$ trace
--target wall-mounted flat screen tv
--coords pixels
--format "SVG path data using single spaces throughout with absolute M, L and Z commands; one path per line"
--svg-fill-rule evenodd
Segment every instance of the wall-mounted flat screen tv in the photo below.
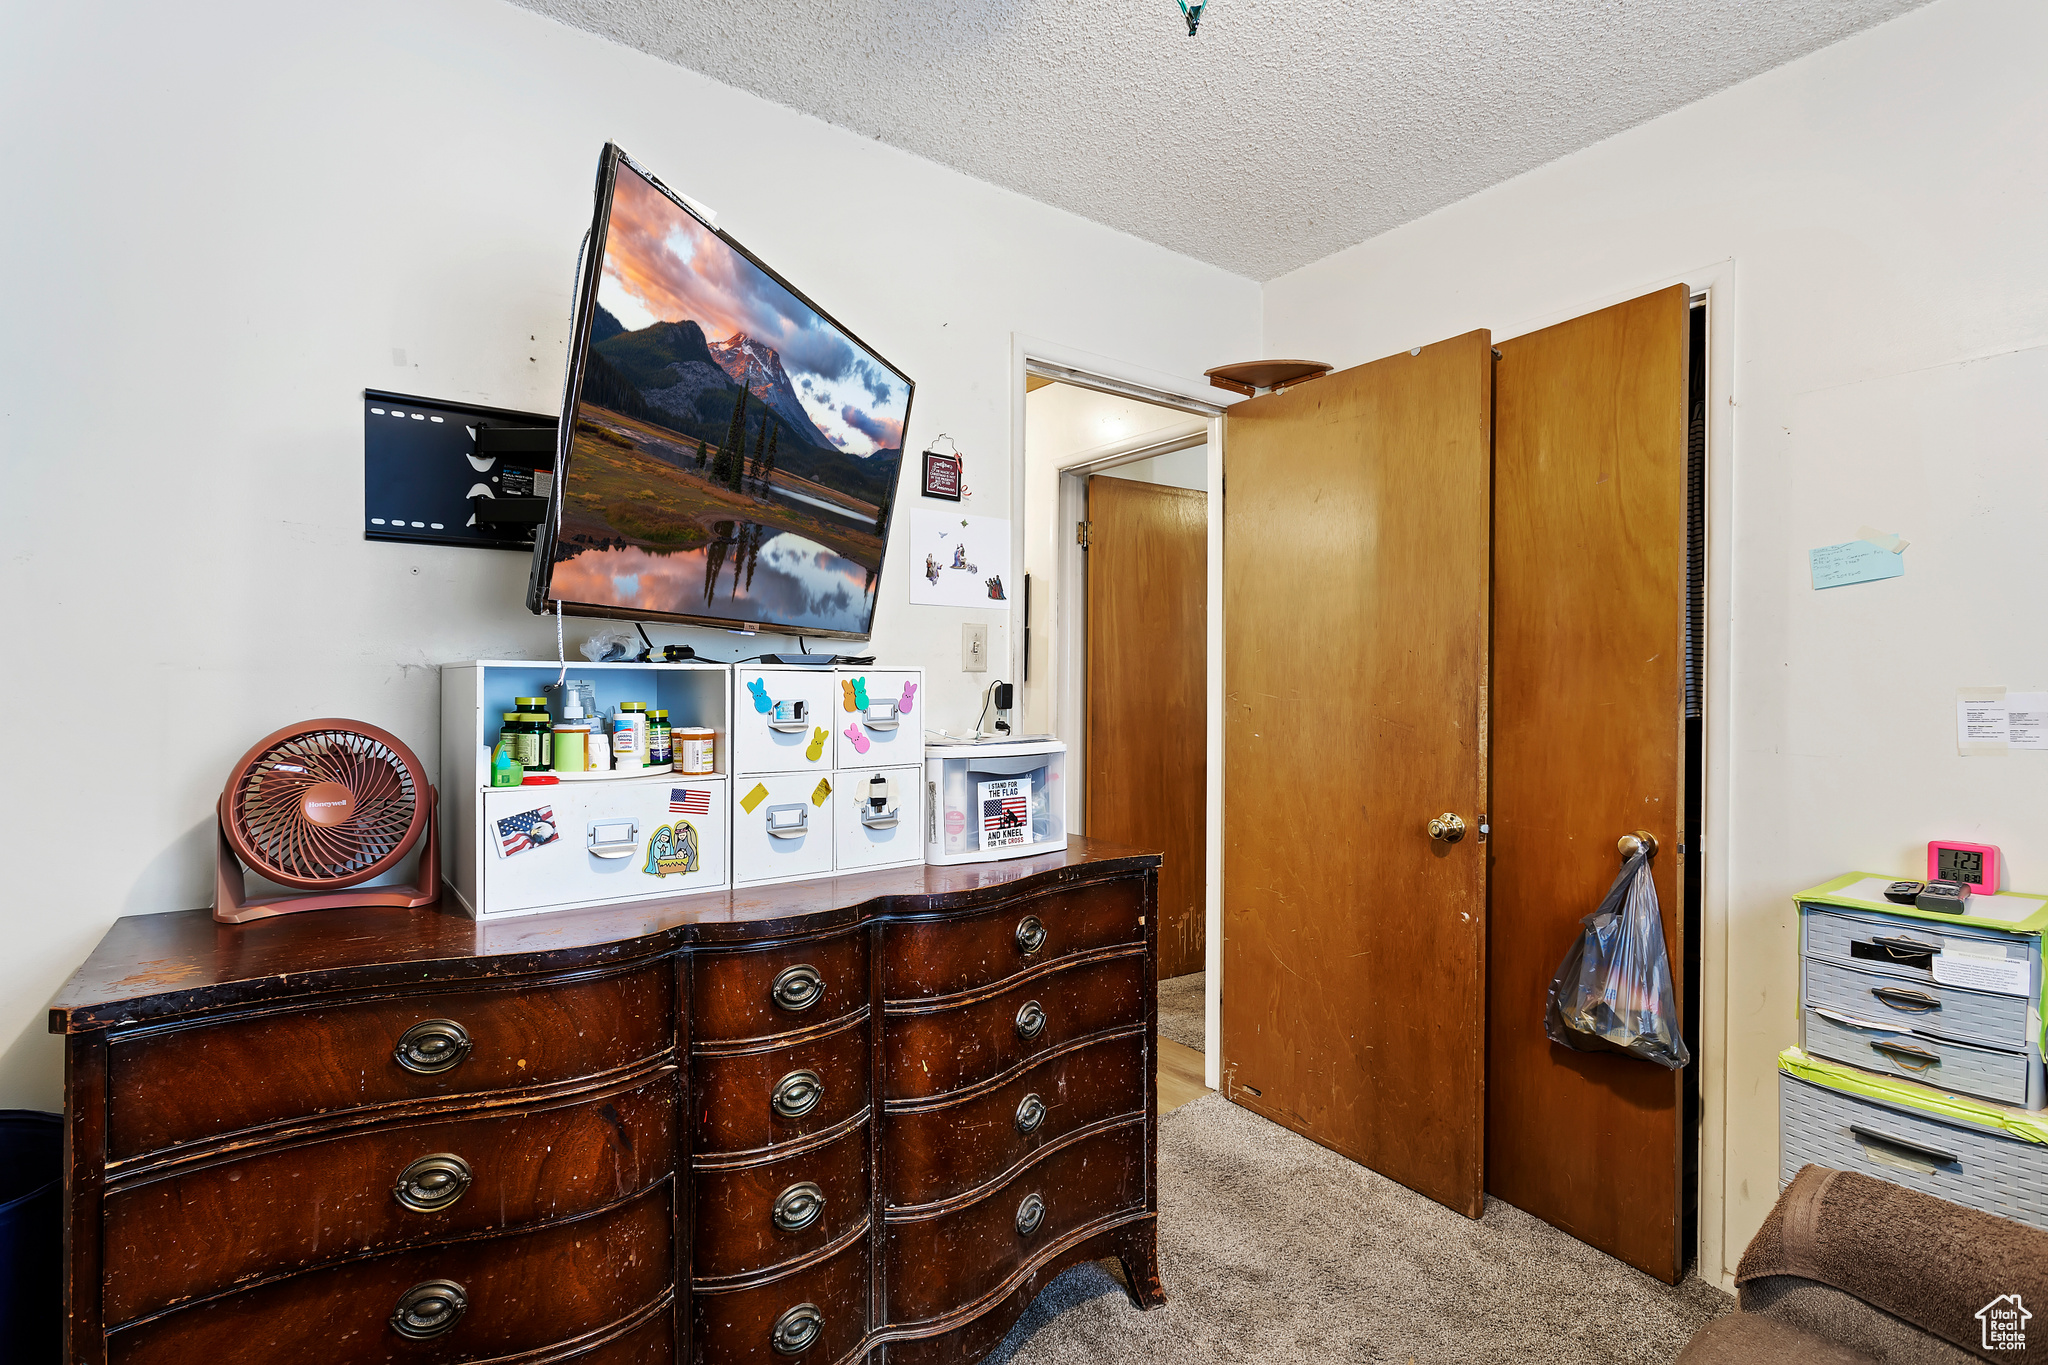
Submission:
M 906 376 L 619 150 L 608 144 L 600 162 L 595 218 L 579 290 L 568 377 L 547 518 L 537 535 L 527 601 L 531 610 L 781 631 L 830 637 L 864 637 L 870 634 L 914 385 Z

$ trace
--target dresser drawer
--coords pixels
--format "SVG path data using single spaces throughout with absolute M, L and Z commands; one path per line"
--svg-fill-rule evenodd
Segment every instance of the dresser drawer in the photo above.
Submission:
M 868 1331 L 869 1240 L 863 1235 L 836 1254 L 811 1267 L 748 1289 L 718 1292 L 691 1292 L 696 1365 L 785 1365 L 794 1360 L 806 1365 L 835 1365 L 860 1347 Z
M 568 1217 L 618 1201 L 655 1184 L 672 1169 L 678 1082 L 673 1068 L 637 1086 L 520 1113 L 382 1127 L 209 1165 L 109 1193 L 105 1206 L 103 1311 L 115 1325 L 207 1293 L 364 1254 Z
M 672 1365 L 677 1360 L 675 1310 L 671 1304 L 620 1336 L 564 1361 L 562 1365 Z
M 1148 954 L 1137 953 L 1082 963 L 1022 982 L 973 1003 L 914 1012 L 909 1007 L 892 1008 L 884 1029 L 884 1097 L 890 1100 L 928 1098 L 1000 1077 L 1010 1068 L 1102 1030 L 1143 1023 Z
M 2027 1049 L 2030 1002 L 2027 998 L 1944 986 L 1934 982 L 1872 971 L 1809 957 L 1804 962 L 1803 1004 L 1833 1008 L 1867 1019 L 2010 1050 Z
M 2039 1070 L 2027 1054 L 1993 1050 L 1930 1037 L 1859 1016 L 1832 1017 L 1809 1005 L 1803 1014 L 1802 1047 L 1814 1055 L 2000 1103 L 2041 1108 Z
M 890 1154 L 884 1202 L 891 1207 L 923 1205 L 951 1198 L 1000 1179 L 1032 1154 L 1080 1129 L 1117 1116 L 1145 1113 L 1148 1091 L 1145 1037 L 1135 1034 L 1096 1043 L 1045 1059 L 1004 1083 L 967 1098 L 944 1101 L 941 1106 L 905 1112 L 886 1111 L 882 1117 L 885 1148 Z
M 413 1100 L 547 1084 L 603 1074 L 652 1059 L 673 1045 L 674 967 L 664 960 L 625 973 L 556 983 L 429 993 L 307 1008 L 287 1013 L 182 1028 L 117 1040 L 109 1046 L 108 1150 L 117 1159 L 290 1120 Z
M 869 1022 L 865 1017 L 798 1042 L 694 1053 L 690 1061 L 698 1149 L 702 1152 L 743 1152 L 760 1150 L 832 1129 L 866 1110 L 869 1098 Z
M 1038 965 L 1104 947 L 1144 941 L 1144 879 L 1131 877 L 1034 898 L 1002 910 L 945 919 L 892 924 L 884 931 L 883 998 L 892 1002 L 947 995 L 995 984 Z
M 830 1142 L 787 1156 L 743 1167 L 702 1167 L 695 1171 L 693 1276 L 700 1281 L 758 1272 L 810 1255 L 842 1239 L 867 1222 L 870 1202 L 870 1127 L 863 1123 Z
M 1802 903 L 1803 952 L 1806 956 L 1851 965 L 1867 964 L 1873 968 L 1914 981 L 1934 982 L 1932 956 L 1941 952 L 1951 940 L 1963 943 L 1976 953 L 1999 955 L 2014 961 L 2028 961 L 2036 955 L 2031 938 L 1971 926 L 1951 925 L 1876 912 L 1858 913 Z
M 669 1292 L 673 1281 L 671 1186 L 666 1183 L 637 1199 L 598 1215 L 533 1231 L 412 1251 L 314 1271 L 193 1305 L 108 1334 L 108 1365 L 313 1365 L 482 1361 L 577 1340 L 647 1309 Z M 392 1324 L 409 1298 L 426 1332 L 452 1319 L 452 1325 L 425 1339 L 407 1339 Z M 456 1286 L 463 1305 L 459 1315 L 433 1309 L 450 1301 L 431 1287 L 443 1282 Z
M 887 1320 L 891 1325 L 924 1321 L 968 1304 L 997 1288 L 1014 1270 L 1070 1232 L 1117 1213 L 1145 1207 L 1145 1126 L 1136 1121 L 1046 1152 L 995 1191 L 949 1213 L 900 1221 L 891 1216 L 886 1231 L 884 1272 L 887 1285 Z
M 860 1011 L 869 1001 L 868 931 L 858 931 L 764 950 L 700 950 L 692 955 L 691 1040 L 697 1042 L 767 1037 L 815 1027 Z

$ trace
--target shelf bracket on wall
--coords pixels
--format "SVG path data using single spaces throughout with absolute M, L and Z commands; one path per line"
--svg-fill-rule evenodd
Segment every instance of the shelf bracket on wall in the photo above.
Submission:
M 535 528 L 544 520 L 554 466 L 558 422 L 556 417 L 365 389 L 363 396 L 365 429 L 363 530 L 366 539 L 525 551 L 531 551 Z

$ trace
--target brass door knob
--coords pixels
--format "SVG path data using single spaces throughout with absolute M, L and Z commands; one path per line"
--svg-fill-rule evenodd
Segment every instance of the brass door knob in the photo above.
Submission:
M 1447 812 L 1428 821 L 1427 832 L 1432 839 L 1447 844 L 1454 844 L 1460 841 L 1465 835 L 1467 827 L 1463 818 L 1454 813 Z
M 1617 849 L 1624 860 L 1631 858 L 1639 851 L 1646 848 L 1650 856 L 1654 857 L 1658 850 L 1658 842 L 1650 832 L 1643 830 L 1637 830 L 1622 836 L 1617 842 Z

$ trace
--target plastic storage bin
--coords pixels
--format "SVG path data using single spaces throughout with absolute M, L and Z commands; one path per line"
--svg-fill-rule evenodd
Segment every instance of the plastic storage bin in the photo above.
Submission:
M 1001 859 L 1062 850 L 1066 847 L 1065 744 L 1055 739 L 1012 742 L 925 746 L 926 803 L 925 862 L 946 865 Z
M 25 1365 L 56 1365 L 60 1355 L 63 1314 L 62 1168 L 63 1120 L 58 1114 L 29 1111 L 0 1111 L 0 1359 Z

